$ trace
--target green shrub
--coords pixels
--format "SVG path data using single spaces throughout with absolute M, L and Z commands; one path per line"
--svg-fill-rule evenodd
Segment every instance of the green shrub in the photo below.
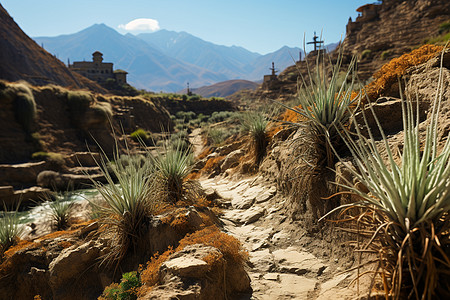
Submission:
M 36 105 L 33 94 L 28 86 L 24 84 L 16 84 L 12 86 L 14 91 L 15 95 L 13 104 L 15 116 L 15 118 L 17 121 L 23 128 L 27 133 L 31 133 L 31 127 L 36 117 Z
M 186 146 L 183 139 L 180 138 L 176 139 L 167 139 L 162 148 L 158 149 L 156 155 L 152 157 L 152 163 L 155 167 L 155 177 L 154 177 L 156 185 L 155 190 L 152 196 L 170 203 L 176 203 L 181 200 L 190 202 L 194 201 L 196 191 L 194 186 L 190 186 L 190 182 L 186 180 L 188 174 L 192 171 L 194 159 L 190 145 Z
M 146 230 L 146 224 L 148 216 L 152 214 L 156 208 L 160 199 L 149 197 L 153 193 L 152 180 L 153 167 L 148 160 L 143 164 L 140 156 L 136 158 L 127 152 L 127 163 L 122 163 L 122 158 L 117 148 L 113 155 L 114 163 L 103 153 L 101 161 L 97 162 L 102 171 L 107 182 L 104 184 L 91 177 L 91 180 L 94 186 L 105 201 L 105 205 L 100 205 L 92 201 L 91 204 L 100 216 L 99 222 L 104 230 L 106 235 L 110 234 L 116 238 L 108 239 L 110 251 L 103 258 L 103 263 L 110 264 L 114 263 L 118 264 L 126 255 L 130 249 L 136 247 Z
M 138 129 L 134 131 L 134 132 L 130 134 L 130 137 L 135 141 L 139 142 L 143 142 L 147 141 L 150 137 L 150 135 L 144 129 L 138 128 Z
M 40 151 L 32 154 L 31 158 L 34 160 L 44 160 L 49 162 L 50 164 L 50 168 L 59 170 L 65 166 L 65 162 L 64 157 L 61 153 L 47 152 Z
M 188 97 L 188 101 L 197 101 L 201 99 L 201 96 L 197 95 L 194 94 L 194 95 Z
M 362 59 L 369 58 L 370 58 L 370 57 L 372 53 L 373 52 L 369 49 L 366 49 L 362 51 L 361 56 Z
M 221 144 L 225 141 L 227 135 L 224 129 L 212 127 L 208 127 L 206 131 L 207 138 L 212 145 L 217 146 Z
M 105 289 L 102 295 L 99 299 L 110 300 L 133 300 L 137 299 L 137 290 L 142 284 L 137 272 L 130 272 L 128 273 L 124 273 L 121 280 L 120 284 L 113 284 L 105 288 Z

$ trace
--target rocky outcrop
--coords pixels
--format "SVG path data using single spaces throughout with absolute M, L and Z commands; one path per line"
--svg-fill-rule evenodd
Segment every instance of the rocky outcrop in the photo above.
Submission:
M 426 40 L 438 34 L 440 24 L 448 20 L 450 13 L 450 5 L 448 1 L 444 0 L 415 0 L 411 1 L 397 0 L 385 0 L 378 4 L 368 4 L 358 8 L 359 16 L 354 20 L 349 20 L 346 30 L 346 36 L 342 46 L 345 52 L 350 55 L 355 55 L 359 57 L 358 68 L 360 79 L 365 80 L 369 79 L 375 71 L 379 69 L 387 60 L 410 51 L 414 47 L 421 44 Z
M 172 254 L 166 262 L 160 268 L 160 277 L 162 281 L 148 293 L 138 299 L 219 299 L 229 299 L 230 296 L 249 291 L 250 289 L 250 279 L 242 266 L 236 265 L 224 259 L 222 253 L 216 248 L 199 244 L 195 244 L 186 247 L 181 251 Z M 215 259 L 212 264 L 205 261 L 209 257 Z

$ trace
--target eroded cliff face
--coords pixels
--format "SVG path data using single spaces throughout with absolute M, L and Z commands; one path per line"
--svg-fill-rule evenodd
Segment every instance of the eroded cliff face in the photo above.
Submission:
M 344 51 L 350 56 L 355 55 L 359 58 L 358 68 L 358 72 L 362 80 L 366 80 L 385 63 L 391 59 L 407 52 L 421 44 L 429 38 L 439 35 L 439 25 L 450 19 L 450 2 L 446 0 L 410 0 L 406 1 L 398 0 L 385 0 L 378 2 L 381 4 L 368 4 L 356 9 L 361 14 L 354 20 L 349 20 L 346 29 L 346 36 L 343 42 Z
M 86 151 L 86 144 L 94 151 L 98 150 L 98 143 L 105 151 L 110 152 L 114 146 L 114 137 L 111 128 L 115 128 L 115 135 L 122 135 L 122 127 L 128 134 L 137 127 L 154 132 L 159 132 L 163 128 L 171 128 L 172 124 L 168 111 L 159 102 L 137 97 L 107 96 L 88 92 L 72 91 L 57 86 L 29 87 L 36 109 L 35 116 L 31 122 L 27 131 L 17 118 L 16 104 L 18 97 L 18 87 L 27 86 L 27 83 L 8 83 L 0 81 L 3 87 L 0 91 L 0 125 L 2 129 L 0 133 L 0 163 L 13 163 L 29 161 L 33 152 L 41 151 L 68 154 L 75 152 Z M 75 94 L 81 93 L 90 96 L 85 104 L 70 103 L 69 98 L 70 93 Z

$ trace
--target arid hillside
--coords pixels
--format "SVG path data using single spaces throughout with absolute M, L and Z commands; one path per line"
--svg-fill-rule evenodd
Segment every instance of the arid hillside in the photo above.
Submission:
M 61 61 L 43 49 L 24 33 L 0 3 L 0 79 L 11 81 L 25 80 L 34 85 L 39 85 L 54 84 L 66 87 L 79 88 L 85 88 L 99 92 L 105 92 L 105 90 L 97 84 L 76 73 L 72 73 Z

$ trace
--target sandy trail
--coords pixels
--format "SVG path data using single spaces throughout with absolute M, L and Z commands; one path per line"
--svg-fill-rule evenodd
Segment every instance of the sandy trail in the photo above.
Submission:
M 332 274 L 330 270 L 337 270 L 336 261 L 327 261 L 317 257 L 300 246 L 296 246 L 297 237 L 283 227 L 286 217 L 281 213 L 283 205 L 275 195 L 277 188 L 261 177 L 251 177 L 236 181 L 217 177 L 215 178 L 202 180 L 201 184 L 206 189 L 213 189 L 226 200 L 227 209 L 224 209 L 221 218 L 224 224 L 224 231 L 239 239 L 250 255 L 248 272 L 252 282 L 253 293 L 244 299 L 335 299 L 358 299 L 356 287 L 351 288 L 347 287 L 351 279 L 355 277 L 355 273 Z

